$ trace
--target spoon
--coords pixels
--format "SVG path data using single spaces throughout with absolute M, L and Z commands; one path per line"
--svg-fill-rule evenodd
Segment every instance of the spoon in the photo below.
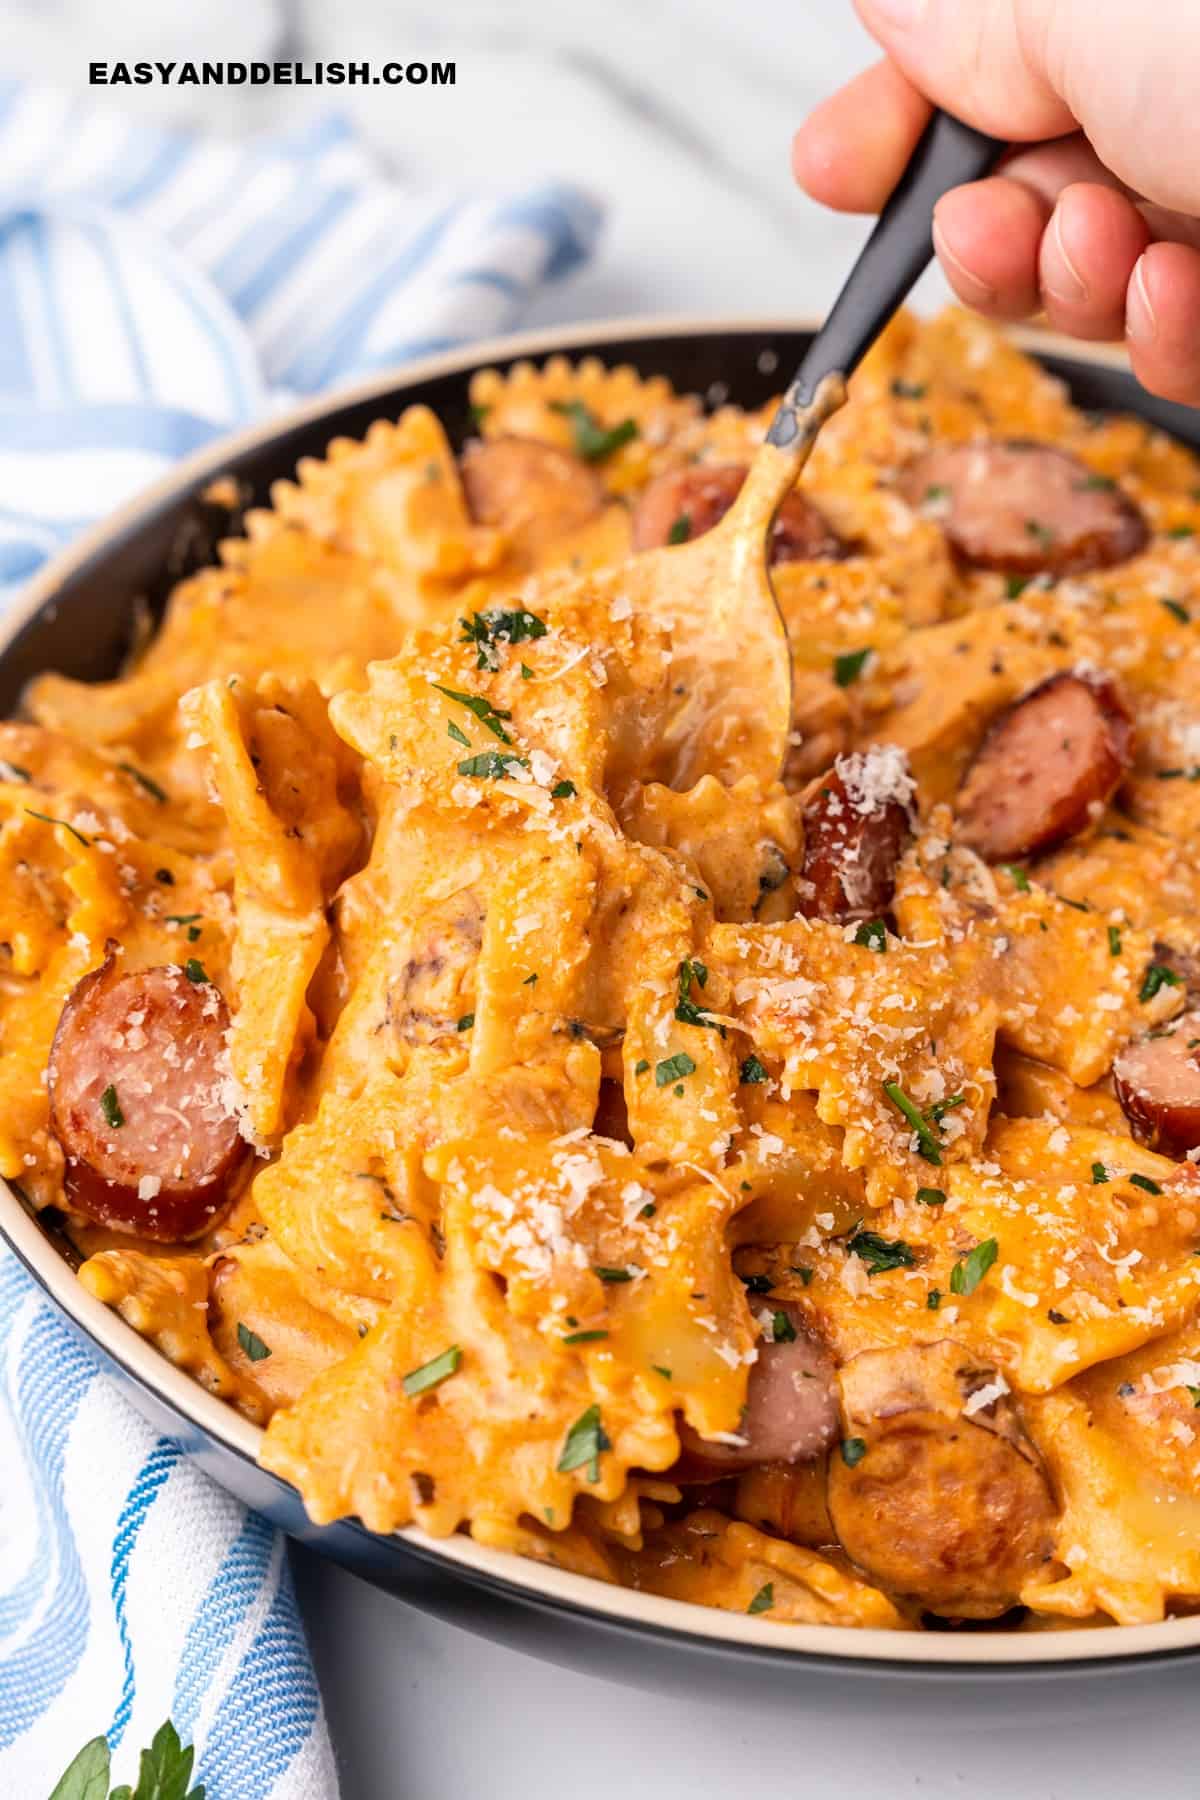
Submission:
M 714 528 L 692 542 L 642 553 L 623 568 L 622 590 L 636 608 L 666 623 L 672 633 L 672 706 L 661 731 L 652 767 L 641 774 L 682 790 L 711 774 L 727 785 L 749 774 L 764 785 L 780 777 L 791 727 L 791 660 L 787 636 L 767 574 L 767 547 L 775 515 L 808 459 L 821 424 L 844 403 L 847 379 L 931 259 L 933 204 L 949 189 L 987 174 L 1006 146 L 938 110 L 923 134 L 827 318 L 813 339 L 731 508 Z

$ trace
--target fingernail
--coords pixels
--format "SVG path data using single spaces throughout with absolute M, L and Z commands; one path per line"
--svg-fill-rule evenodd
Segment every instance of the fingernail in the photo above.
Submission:
M 1066 303 L 1077 304 L 1087 300 L 1087 286 L 1072 262 L 1065 243 L 1062 226 L 1062 209 L 1059 205 L 1053 212 L 1050 225 L 1050 241 L 1048 246 L 1047 265 L 1042 272 L 1042 282 L 1046 292 L 1050 297 Z
M 1146 260 L 1145 255 L 1138 258 L 1128 289 L 1126 308 L 1126 334 L 1132 340 L 1148 343 L 1157 335 L 1157 323 L 1146 280 L 1145 268 Z
M 927 7 L 927 0 L 866 0 L 866 9 L 874 18 L 896 30 L 907 31 L 919 25 Z
M 962 299 L 968 303 L 980 306 L 989 304 L 996 299 L 996 290 L 971 271 L 949 248 L 935 216 L 932 231 L 932 238 L 936 254 L 948 273 L 953 275 L 956 289 Z

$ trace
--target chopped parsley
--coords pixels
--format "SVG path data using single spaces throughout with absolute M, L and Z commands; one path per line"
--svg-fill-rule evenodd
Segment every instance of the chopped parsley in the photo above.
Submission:
M 458 762 L 457 769 L 459 774 L 476 779 L 511 779 L 513 768 L 527 766 L 526 759 L 515 755 L 492 750 L 488 750 Z
M 939 1309 L 942 1297 L 941 1291 L 935 1287 L 929 1290 L 926 1301 L 927 1310 L 935 1311 Z
M 1110 924 L 1107 929 L 1109 951 L 1111 956 L 1115 957 L 1120 956 L 1122 949 L 1122 940 L 1120 930 L 1114 925 Z
M 927 1120 L 914 1103 L 896 1082 L 883 1083 L 883 1090 L 886 1096 L 911 1126 L 918 1140 L 918 1153 L 926 1160 L 936 1165 L 941 1164 L 941 1147 L 936 1134 Z
M 1077 484 L 1080 490 L 1111 491 L 1116 489 L 1117 483 L 1113 478 L 1096 472 L 1089 472 L 1085 478 Z
M 1138 998 L 1141 1003 L 1149 1002 L 1157 995 L 1163 986 L 1179 986 L 1181 978 L 1175 971 L 1163 964 L 1152 963 L 1147 966 Z
M 1162 1188 L 1158 1183 L 1138 1172 L 1129 1173 L 1128 1179 L 1131 1184 L 1154 1196 L 1162 1195 Z
M 237 1342 L 243 1352 L 253 1364 L 271 1357 L 272 1352 L 260 1336 L 239 1320 L 237 1327 Z
M 889 386 L 893 397 L 917 400 L 924 398 L 927 391 L 927 385 L 923 383 L 915 383 L 899 378 L 894 378 Z
M 670 1368 L 663 1365 L 651 1364 L 653 1371 L 659 1374 L 665 1379 L 670 1380 L 674 1377 Z
M 403 1391 L 410 1397 L 414 1397 L 438 1385 L 456 1372 L 461 1364 L 461 1348 L 455 1344 L 450 1346 L 437 1357 L 407 1373 L 402 1380 Z
M 471 403 L 468 408 L 468 418 L 470 426 L 476 430 L 481 427 L 492 410 L 491 405 Z
M 100 1105 L 101 1111 L 108 1126 L 113 1129 L 118 1129 L 124 1126 L 125 1120 L 115 1086 L 109 1083 L 100 1096 Z
M 1009 876 L 1020 892 L 1029 892 L 1031 886 L 1027 872 L 1018 865 L 1005 863 L 1000 866 Z
M 833 672 L 835 681 L 838 686 L 844 688 L 854 684 L 859 678 L 868 659 L 873 653 L 869 646 L 860 650 L 838 654 L 833 661 Z
M 800 1278 L 802 1285 L 806 1287 L 810 1285 L 813 1278 L 813 1271 L 811 1267 L 802 1265 L 791 1265 L 791 1272 L 795 1274 Z
M 570 1428 L 556 1466 L 557 1472 L 568 1473 L 586 1464 L 588 1481 L 595 1482 L 599 1477 L 599 1455 L 612 1447 L 602 1425 L 600 1407 L 593 1403 Z
M 90 839 L 69 822 L 27 807 L 23 810 L 30 816 L 41 822 L 59 826 L 65 829 L 84 847 L 90 847 Z
M 197 958 L 189 958 L 184 966 L 184 972 L 188 980 L 194 984 L 199 985 L 209 984 L 210 979 L 202 963 Z
M 841 1440 L 840 1448 L 842 1459 L 847 1467 L 853 1468 L 862 1460 L 867 1451 L 866 1441 L 860 1437 L 852 1437 Z
M 756 1055 L 752 1053 L 742 1061 L 739 1071 L 739 1082 L 744 1085 L 756 1085 L 766 1083 L 769 1079 L 767 1071 L 762 1063 Z
M 856 1255 L 867 1264 L 868 1276 L 904 1267 L 913 1267 L 916 1259 L 910 1246 L 902 1240 L 889 1240 L 877 1233 L 863 1229 L 861 1224 L 856 1226 L 846 1241 L 846 1252 Z
M 538 978 L 538 972 L 532 972 L 523 980 L 522 985 L 527 985 L 531 986 L 536 985 Z
M 946 1203 L 947 1196 L 943 1190 L 931 1187 L 922 1186 L 917 1189 L 915 1198 L 918 1203 L 931 1206 L 940 1206 Z
M 949 487 L 943 484 L 931 484 L 926 488 L 923 498 L 923 504 L 933 504 L 949 497 L 950 493 Z
M 697 1065 L 687 1053 L 681 1051 L 673 1056 L 658 1062 L 655 1069 L 656 1086 L 665 1087 L 688 1076 L 695 1071 Z
M 610 428 L 605 428 L 582 401 L 574 399 L 569 401 L 551 403 L 551 409 L 567 419 L 571 426 L 576 454 L 588 463 L 599 463 L 639 435 L 638 425 L 631 417 Z
M 1173 539 L 1183 539 L 1192 537 L 1194 533 L 1194 526 L 1184 524 L 1172 527 L 1166 533 L 1167 537 Z
M 502 721 L 511 720 L 511 711 L 498 709 L 484 696 L 454 690 L 435 682 L 430 684 L 439 692 L 458 704 L 462 705 L 476 717 L 484 727 L 505 744 L 511 744 L 512 740 Z
M 1055 537 L 1053 529 L 1037 519 L 1026 519 L 1025 524 L 1025 531 L 1036 540 L 1041 547 L 1046 548 L 1053 544 Z
M 685 512 L 677 516 L 670 526 L 667 537 L 667 545 L 676 545 L 688 541 L 691 535 L 692 523 L 690 515 Z
M 631 1269 L 623 1267 L 594 1266 L 592 1270 L 603 1283 L 612 1284 L 628 1283 L 634 1278 Z
M 140 786 L 154 799 L 161 804 L 166 804 L 169 797 L 165 790 L 154 780 L 127 761 L 120 761 L 117 766 Z
M 787 1313 L 781 1310 L 773 1312 L 771 1324 L 773 1342 L 778 1343 L 794 1342 L 797 1336 L 794 1324 Z
M 454 721 L 450 720 L 447 724 L 447 734 L 454 741 L 466 748 L 470 749 L 470 741 L 468 737 Z
M 576 785 L 568 779 L 561 779 L 551 790 L 551 798 L 556 799 L 575 797 L 577 793 Z
M 1200 1408 L 1200 1386 L 1195 1386 L 1187 1384 L 1189 1393 L 1192 1398 L 1194 1408 Z
M 887 951 L 887 929 L 883 919 L 876 919 L 859 925 L 854 937 L 855 944 L 869 948 L 881 954 Z
M 1005 580 L 1005 593 L 1007 599 L 1012 600 L 1019 598 L 1029 583 L 1030 577 L 1009 574 Z
M 748 1615 L 758 1615 L 773 1608 L 774 1600 L 773 1582 L 766 1582 L 755 1594 L 749 1603 L 746 1610 Z
M 474 1026 L 476 1016 L 474 1012 L 470 1012 L 461 1016 L 456 1023 L 456 1029 L 460 1034 L 469 1030 Z
M 956 1263 L 951 1273 L 950 1286 L 954 1294 L 967 1297 L 973 1293 L 995 1262 L 998 1251 L 998 1241 L 994 1238 L 989 1238 L 977 1243 L 967 1256 Z
M 500 667 L 499 646 L 539 639 L 547 634 L 548 627 L 542 619 L 523 608 L 512 609 L 492 608 L 481 613 L 473 612 L 470 618 L 460 619 L 463 630 L 460 642 L 471 643 L 477 648 L 477 668 L 494 672 Z
M 599 1341 L 607 1338 L 609 1334 L 607 1330 L 601 1329 L 575 1331 L 563 1337 L 561 1341 L 565 1345 L 574 1345 Z
M 1107 1183 L 1109 1179 L 1108 1171 L 1102 1162 L 1097 1161 L 1092 1163 L 1091 1168 L 1092 1185 L 1099 1185 Z
M 1173 598 L 1162 597 L 1161 604 L 1178 622 L 1185 624 L 1190 623 L 1191 616 L 1186 607 Z
M 727 1029 L 718 1021 L 707 1014 L 692 997 L 693 982 L 701 990 L 707 985 L 708 969 L 703 962 L 693 959 L 681 962 L 678 966 L 678 990 L 674 1016 L 678 1021 L 699 1027 L 714 1029 L 724 1038 Z
M 634 1070 L 635 1076 L 640 1076 L 649 1070 L 650 1066 L 649 1061 L 643 1058 L 638 1060 Z

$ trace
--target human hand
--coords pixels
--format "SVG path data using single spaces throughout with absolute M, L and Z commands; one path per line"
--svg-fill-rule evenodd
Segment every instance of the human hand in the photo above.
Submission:
M 1200 405 L 1200 115 L 1193 96 L 1200 57 L 1194 0 L 871 0 L 854 0 L 861 18 L 887 55 L 816 109 L 795 135 L 792 163 L 797 181 L 813 198 L 844 212 L 877 212 L 887 200 L 935 102 L 969 123 L 1019 146 L 994 177 L 954 189 L 934 209 L 934 243 L 946 277 L 962 301 L 994 318 L 1015 319 L 1043 309 L 1052 326 L 1080 338 L 1125 339 L 1136 375 L 1147 389 L 1171 399 Z

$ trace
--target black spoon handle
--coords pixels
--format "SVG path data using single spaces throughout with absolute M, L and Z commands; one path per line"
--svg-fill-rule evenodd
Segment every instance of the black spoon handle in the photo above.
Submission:
M 795 410 L 810 403 L 821 380 L 831 372 L 849 376 L 933 257 L 932 218 L 935 202 L 952 187 L 981 178 L 992 169 L 1007 145 L 937 110 L 923 134 L 829 314 L 813 340 L 771 428 L 770 441 L 786 446 L 795 438 Z

